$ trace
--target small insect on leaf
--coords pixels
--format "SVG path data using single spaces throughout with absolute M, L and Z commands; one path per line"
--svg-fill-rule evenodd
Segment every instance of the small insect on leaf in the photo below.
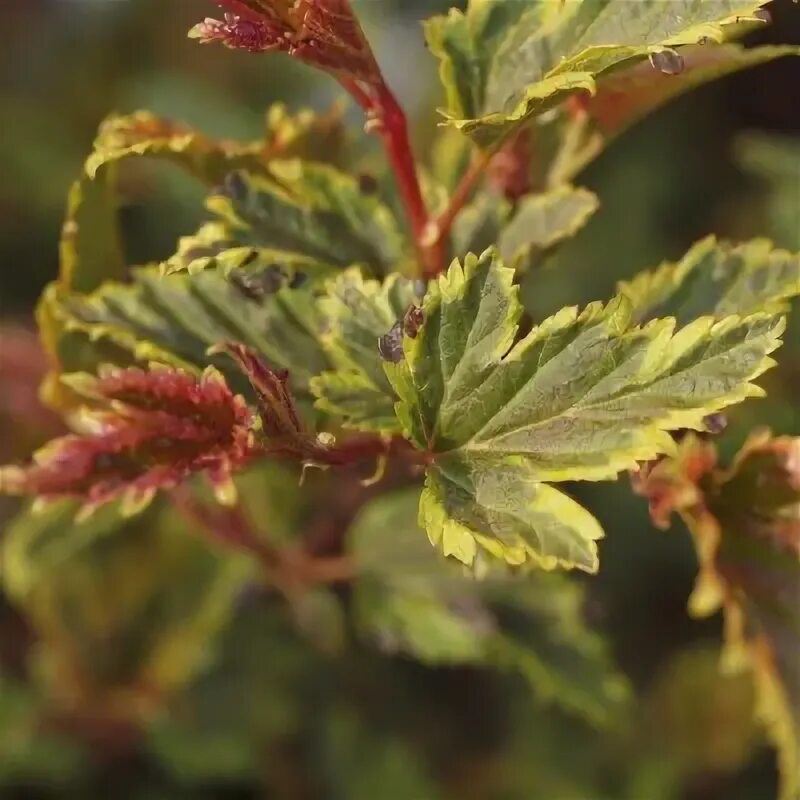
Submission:
M 403 320 L 398 320 L 387 333 L 379 338 L 378 343 L 378 349 L 382 359 L 388 362 L 397 363 L 403 359 L 403 349 L 402 345 L 404 330 L 404 324 Z

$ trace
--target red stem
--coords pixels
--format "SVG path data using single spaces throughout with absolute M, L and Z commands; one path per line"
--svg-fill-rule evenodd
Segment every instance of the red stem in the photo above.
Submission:
M 281 550 L 271 546 L 253 531 L 241 507 L 227 508 L 208 505 L 197 500 L 186 487 L 180 487 L 171 494 L 173 501 L 180 512 L 202 534 L 212 542 L 249 553 L 259 561 L 268 579 L 290 600 L 305 586 L 321 583 L 335 583 L 350 581 L 356 573 L 356 567 L 347 555 L 315 556 L 302 549 L 288 548 Z
M 491 154 L 487 152 L 472 160 L 468 169 L 461 178 L 449 201 L 448 206 L 436 220 L 434 224 L 437 244 L 443 243 L 448 236 L 456 218 L 470 198 L 475 188 L 491 158 Z
M 424 274 L 428 276 L 437 274 L 442 266 L 443 249 L 439 240 L 432 242 L 425 241 L 430 238 L 429 217 L 422 194 L 409 135 L 407 117 L 393 93 L 382 79 L 370 87 L 371 92 L 363 90 L 355 80 L 340 76 L 340 82 L 366 114 L 369 122 L 380 135 L 390 163 L 406 213 Z
M 381 84 L 376 90 L 381 127 L 380 132 L 391 163 L 416 241 L 420 243 L 423 237 L 428 219 L 417 175 L 415 163 L 410 144 L 406 115 L 392 93 L 385 84 Z

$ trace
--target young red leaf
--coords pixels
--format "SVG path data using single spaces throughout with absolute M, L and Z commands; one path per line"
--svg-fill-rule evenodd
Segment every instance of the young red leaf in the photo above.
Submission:
M 288 387 L 289 371 L 272 369 L 255 350 L 239 343 L 226 343 L 221 349 L 230 354 L 248 378 L 258 398 L 263 430 L 268 439 L 288 442 L 297 442 L 303 438 L 303 430 L 293 397 Z
M 203 473 L 211 480 L 221 498 L 227 498 L 231 474 L 260 452 L 251 430 L 252 416 L 243 398 L 232 393 L 219 374 L 209 369 L 199 378 L 175 369 L 155 368 L 148 371 L 132 368 L 109 370 L 96 379 L 76 380 L 74 386 L 106 407 L 86 413 L 87 433 L 60 437 L 35 454 L 33 463 L 26 467 L 7 467 L 0 471 L 0 489 L 6 493 L 35 495 L 45 499 L 76 497 L 85 499 L 87 511 L 121 496 L 131 508 L 147 503 L 159 489 L 172 489 L 194 473 Z
M 222 20 L 208 18 L 194 27 L 188 34 L 204 43 L 218 42 L 229 48 L 246 50 L 250 52 L 282 51 L 313 66 L 357 80 L 373 84 L 380 84 L 380 73 L 369 45 L 347 0 L 223 0 L 218 0 L 220 6 L 228 10 Z

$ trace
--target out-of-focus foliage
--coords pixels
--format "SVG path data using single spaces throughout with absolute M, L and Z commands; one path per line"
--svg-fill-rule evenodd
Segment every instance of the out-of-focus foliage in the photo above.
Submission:
M 219 506 L 195 481 L 141 510 L 110 503 L 84 520 L 72 500 L 30 509 L 0 497 L 3 597 L 0 601 L 0 799 L 72 797 L 487 800 L 750 800 L 777 796 L 776 745 L 785 799 L 797 784 L 797 619 L 795 443 L 800 431 L 800 276 L 800 164 L 791 91 L 799 79 L 800 12 L 789 2 L 754 2 L 624 4 L 472 1 L 426 26 L 433 56 L 424 56 L 419 18 L 448 13 L 448 2 L 353 2 L 378 60 L 409 111 L 426 202 L 441 213 L 469 163 L 497 149 L 483 182 L 457 219 L 446 252 L 462 261 L 425 296 L 399 194 L 356 109 L 334 105 L 337 84 L 283 58 L 198 46 L 183 37 L 215 4 L 39 0 L 3 4 L 2 103 L 10 121 L 1 134 L 0 310 L 17 312 L 0 326 L 0 446 L 2 462 L 19 461 L 68 424 L 86 437 L 99 434 L 85 410 L 87 382 L 65 374 L 158 363 L 198 378 L 210 364 L 254 407 L 252 434 L 267 440 L 276 407 L 316 453 L 381 441 L 357 466 L 261 463 L 234 477 L 239 507 Z M 673 454 L 646 472 L 648 496 L 680 511 L 691 527 L 701 568 L 689 619 L 685 612 L 698 567 L 689 536 L 654 534 L 637 499 L 620 484 L 568 484 L 565 494 L 540 481 L 612 474 L 660 451 Z M 717 446 L 729 468 L 686 474 L 688 456 L 713 447 L 690 434 L 676 450 L 667 431 L 684 425 L 715 431 L 720 421 L 705 414 L 753 392 L 747 382 L 766 365 L 785 311 L 791 312 L 777 367 L 758 380 L 768 399 L 737 405 Z M 509 417 L 496 435 L 514 437 L 514 408 L 546 410 L 556 433 L 492 453 L 472 429 L 485 411 L 488 373 Z M 254 389 L 220 344 L 244 343 L 274 367 Z M 588 580 L 512 566 L 526 557 L 596 566 L 598 542 L 602 569 Z M 374 68 L 359 36 L 332 43 L 350 72 L 372 81 Z M 786 437 L 752 442 L 733 460 L 751 427 L 766 422 Z M 39 290 L 56 276 L 37 309 L 44 353 L 25 319 Z M 639 331 L 635 323 L 678 317 L 678 349 L 661 322 Z M 615 295 L 624 299 L 580 313 L 558 309 Z M 437 132 L 433 108 L 445 95 L 451 124 Z M 430 546 L 424 531 L 447 552 L 475 562 L 468 572 Z M 760 64 L 767 65 L 693 94 L 698 85 Z M 470 256 L 496 244 L 507 267 Z M 750 32 L 748 45 L 707 41 Z M 47 372 L 42 396 L 65 420 L 37 402 L 37 385 Z M 504 486 L 493 482 L 497 457 L 505 462 Z M 443 306 L 446 334 L 430 332 Z M 397 441 L 411 431 L 421 454 Z M 601 463 L 585 454 L 590 431 Z M 392 382 L 407 405 L 398 416 Z M 242 0 L 255 9 L 289 4 Z
M 680 513 L 694 535 L 700 566 L 699 578 L 689 604 L 692 612 L 699 617 L 724 609 L 729 663 L 735 667 L 748 666 L 753 673 L 759 697 L 759 712 L 779 750 L 783 782 L 782 798 L 795 798 L 800 790 L 800 616 L 797 609 L 800 596 L 800 437 L 771 438 L 769 433 L 757 433 L 745 444 L 728 470 L 715 470 L 716 454 L 714 446 L 687 435 L 675 457 L 645 468 L 635 478 L 638 490 L 649 499 L 654 522 L 665 527 L 672 511 Z

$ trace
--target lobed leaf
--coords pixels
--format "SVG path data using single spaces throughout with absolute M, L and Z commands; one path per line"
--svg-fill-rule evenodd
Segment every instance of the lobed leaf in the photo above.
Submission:
M 465 13 L 453 10 L 447 17 L 435 17 L 427 23 L 426 34 L 431 49 L 440 60 L 440 72 L 448 97 L 447 118 L 450 123 L 467 134 L 481 147 L 493 147 L 526 122 L 577 92 L 596 93 L 596 78 L 614 69 L 665 51 L 678 66 L 680 56 L 673 56 L 672 48 L 707 41 L 719 42 L 741 29 L 743 23 L 759 23 L 754 14 L 765 0 L 646 0 L 633 6 L 625 0 L 544 0 L 529 5 L 510 0 L 471 0 Z
M 275 263 L 299 270 L 323 272 L 358 264 L 379 275 L 395 267 L 402 254 L 402 240 L 391 212 L 376 198 L 361 191 L 357 180 L 326 165 L 290 160 L 270 162 L 267 177 L 236 173 L 228 177 L 222 190 L 208 199 L 207 204 L 217 221 L 203 227 L 195 236 L 184 239 L 177 254 L 165 263 L 166 273 L 185 270 L 196 272 L 212 267 L 220 268 L 225 275 L 235 268 Z
M 227 341 L 237 341 L 250 346 L 275 366 L 291 370 L 292 390 L 308 397 L 308 379 L 329 367 L 330 362 L 318 342 L 322 321 L 316 302 L 316 291 L 312 284 L 297 289 L 285 288 L 259 298 L 244 294 L 237 286 L 213 270 L 192 276 L 184 274 L 162 277 L 157 268 L 134 269 L 131 284 L 108 283 L 89 295 L 68 295 L 54 285 L 47 289 L 40 304 L 39 317 L 43 333 L 63 372 L 84 371 L 94 372 L 101 363 L 145 363 L 153 361 L 199 372 L 209 364 L 216 365 L 236 391 L 247 391 L 247 384 L 228 359 L 208 354 L 209 348 Z
M 117 220 L 116 170 L 111 166 L 93 178 L 85 176 L 74 182 L 68 194 L 66 218 L 62 227 L 59 247 L 60 267 L 60 282 L 63 287 L 80 292 L 93 290 L 105 280 L 121 280 L 126 274 L 126 263 Z
M 655 320 L 640 328 L 633 323 L 631 303 L 623 294 L 606 305 L 593 303 L 581 311 L 566 307 L 516 342 L 521 311 L 511 269 L 504 268 L 492 251 L 468 257 L 462 267 L 457 261 L 429 290 L 423 305 L 424 323 L 415 338 L 405 337 L 403 362 L 383 366 L 400 400 L 396 409 L 407 437 L 432 460 L 419 513 L 433 543 L 463 562 L 473 563 L 479 545 L 513 564 L 531 559 L 546 567 L 565 566 L 594 571 L 597 567 L 595 540 L 602 536 L 598 525 L 579 506 L 543 481 L 612 479 L 620 471 L 673 449 L 670 429 L 703 427 L 703 417 L 762 392 L 750 382 L 773 364 L 767 355 L 779 346 L 784 320 L 768 312 L 747 317 L 701 318 L 676 331 L 674 319 Z
M 262 142 L 242 143 L 230 140 L 215 140 L 182 124 L 158 117 L 146 111 L 139 111 L 127 116 L 113 115 L 102 122 L 92 151 L 85 165 L 87 178 L 94 180 L 103 167 L 130 157 L 145 156 L 173 162 L 209 186 L 220 183 L 229 172 L 239 169 L 254 171 L 263 171 L 266 152 Z
M 120 280 L 127 271 L 117 220 L 117 170 L 119 163 L 130 158 L 145 157 L 173 163 L 209 186 L 218 185 L 233 170 L 246 170 L 254 174 L 263 173 L 270 159 L 300 156 L 325 160 L 336 156 L 340 149 L 341 131 L 341 113 L 336 108 L 324 115 L 315 115 L 307 110 L 291 116 L 282 104 L 270 107 L 267 116 L 265 137 L 262 141 L 242 142 L 213 139 L 184 125 L 141 111 L 125 116 L 113 115 L 102 123 L 81 177 L 71 189 L 61 243 L 61 282 L 64 287 L 81 292 L 92 291 L 105 280 Z
M 521 198 L 513 217 L 502 230 L 497 241 L 498 252 L 505 262 L 516 267 L 528 260 L 532 253 L 540 253 L 553 247 L 562 241 L 574 235 L 584 226 L 599 207 L 598 197 L 586 189 L 567 186 L 562 186 L 545 193 L 528 195 Z
M 383 359 L 379 350 L 379 342 L 418 300 L 412 281 L 395 274 L 386 278 L 383 282 L 363 279 L 359 270 L 350 269 L 328 283 L 328 293 L 318 302 L 327 325 L 323 338 L 324 347 L 335 369 L 324 372 L 311 380 L 310 387 L 315 396 L 317 409 L 343 418 L 346 427 L 389 433 L 400 432 L 394 409 L 395 396 L 383 369 Z
M 633 302 L 635 318 L 641 321 L 663 316 L 673 316 L 682 324 L 706 314 L 718 319 L 735 314 L 746 315 L 765 310 L 784 311 L 788 309 L 788 300 L 800 294 L 800 255 L 774 248 L 768 240 L 757 239 L 738 245 L 718 241 L 712 236 L 695 244 L 679 262 L 664 264 L 655 270 L 639 274 L 632 281 L 619 283 L 618 291 Z
M 700 563 L 700 572 L 689 610 L 702 618 L 720 609 L 724 611 L 729 666 L 748 665 L 753 673 L 759 701 L 759 713 L 778 748 L 782 780 L 781 798 L 792 800 L 800 794 L 800 580 L 800 439 L 788 437 L 771 438 L 767 432 L 752 436 L 728 470 L 715 469 L 717 455 L 713 446 L 689 435 L 681 444 L 677 458 L 654 465 L 637 478 L 638 491 L 649 499 L 657 520 L 665 526 L 670 512 L 678 512 L 693 533 Z
M 126 265 L 117 220 L 116 168 L 119 162 L 130 157 L 146 156 L 175 163 L 202 181 L 211 184 L 221 181 L 225 174 L 236 168 L 259 169 L 262 165 L 262 147 L 258 144 L 243 145 L 233 142 L 218 142 L 186 127 L 145 112 L 138 112 L 128 116 L 112 116 L 101 124 L 92 153 L 86 162 L 82 176 L 71 188 L 61 242 L 61 282 L 64 287 L 81 292 L 92 291 L 104 281 L 121 279 L 125 275 Z

